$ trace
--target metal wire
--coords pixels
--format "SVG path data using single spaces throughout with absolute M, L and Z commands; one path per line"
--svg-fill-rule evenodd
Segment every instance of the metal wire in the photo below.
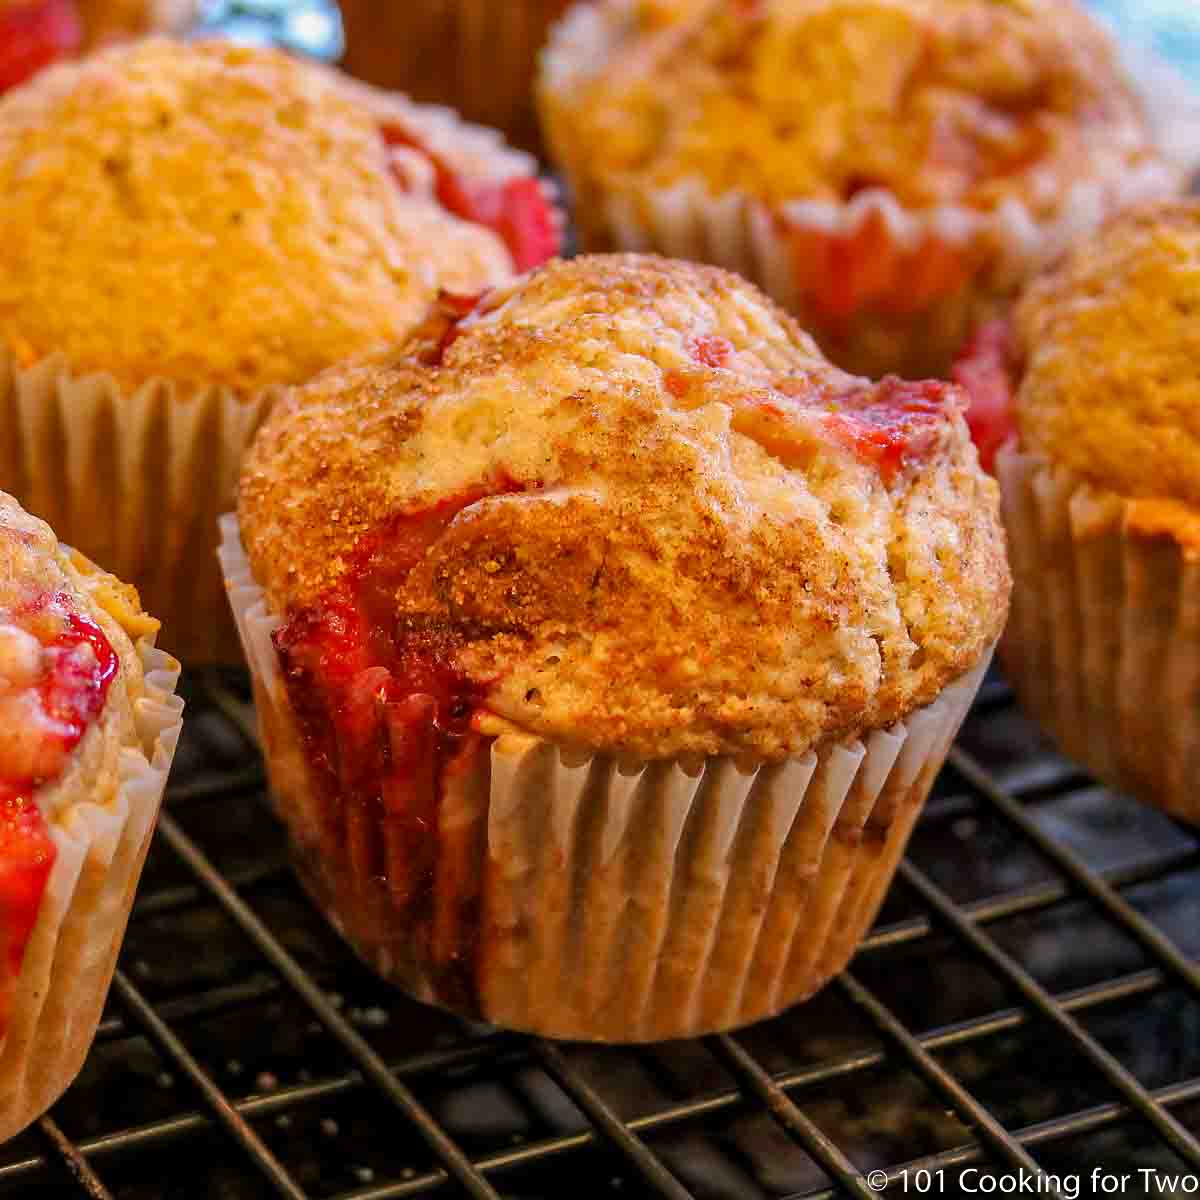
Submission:
M 273 848 L 255 863 L 225 874 L 169 813 L 162 820 L 157 850 L 181 863 L 186 877 L 141 897 L 133 920 L 168 921 L 213 901 L 250 942 L 261 966 L 251 976 L 154 1003 L 121 971 L 114 982 L 115 1007 L 100 1026 L 99 1045 L 144 1036 L 173 1071 L 188 1081 L 196 1102 L 167 1117 L 73 1141 L 49 1115 L 38 1126 L 44 1149 L 0 1160 L 0 1191 L 70 1178 L 71 1195 L 103 1200 L 114 1193 L 102 1175 L 130 1151 L 162 1148 L 204 1134 L 225 1137 L 253 1174 L 280 1196 L 308 1200 L 293 1171 L 268 1148 L 253 1125 L 350 1097 L 377 1105 L 428 1145 L 435 1165 L 337 1194 L 336 1200 L 388 1200 L 447 1191 L 496 1200 L 503 1179 L 514 1172 L 574 1162 L 584 1153 L 609 1155 L 647 1194 L 685 1200 L 695 1193 L 657 1144 L 663 1135 L 764 1112 L 826 1175 L 806 1196 L 870 1196 L 861 1168 L 808 1108 L 824 1089 L 898 1064 L 920 1079 L 971 1132 L 961 1145 L 887 1165 L 892 1183 L 906 1171 L 990 1163 L 1040 1176 L 1034 1150 L 1138 1120 L 1188 1164 L 1200 1167 L 1200 1142 L 1177 1114 L 1200 1099 L 1200 1077 L 1149 1089 L 1084 1027 L 1078 1018 L 1178 988 L 1200 998 L 1200 968 L 1147 917 L 1133 908 L 1122 891 L 1200 871 L 1200 847 L 1173 845 L 1147 861 L 1098 871 L 1044 829 L 1033 814 L 960 745 L 950 759 L 967 792 L 946 800 L 946 811 L 993 813 L 1020 844 L 1050 864 L 1055 876 L 960 905 L 909 859 L 899 877 L 919 903 L 919 911 L 871 933 L 861 955 L 916 950 L 930 938 L 947 938 L 1010 988 L 1016 1003 L 938 1028 L 910 1028 L 856 972 L 843 975 L 835 989 L 881 1038 L 877 1045 L 774 1073 L 754 1054 L 755 1038 L 734 1035 L 705 1039 L 704 1045 L 731 1083 L 624 1117 L 563 1047 L 514 1035 L 466 1029 L 455 1045 L 388 1062 L 336 1007 L 320 980 L 305 971 L 241 894 L 286 878 L 287 860 Z M 185 1023 L 287 996 L 295 997 L 340 1049 L 344 1070 L 234 1100 L 197 1061 L 175 1029 Z M 1113 1097 L 1033 1124 L 1005 1125 L 939 1055 L 1037 1025 L 1048 1024 L 1110 1084 Z M 554 1080 L 579 1111 L 582 1127 L 487 1153 L 469 1154 L 412 1089 L 412 1083 L 464 1068 L 494 1075 L 532 1062 Z M 1053 914 L 1059 906 L 1083 901 L 1143 948 L 1148 966 L 1052 994 L 988 930 L 1011 918 Z M 185 778 L 171 788 L 173 810 L 262 787 L 263 773 L 253 751 L 253 727 L 247 703 L 215 680 L 201 680 L 201 703 L 247 740 L 246 758 L 215 777 Z M 1085 783 L 1072 767 L 1042 770 L 1029 786 L 1052 796 Z M 998 716 L 1012 703 L 1006 692 L 990 687 L 977 711 Z M 1043 1176 L 1041 1194 L 1053 1194 Z
M 113 979 L 114 992 L 149 1039 L 193 1084 L 218 1122 L 253 1162 L 270 1183 L 276 1192 L 287 1200 L 305 1200 L 305 1194 L 208 1074 L 203 1070 L 181 1041 L 122 972 L 118 970 Z
M 66 1136 L 52 1118 L 44 1115 L 37 1123 L 39 1131 L 50 1145 L 70 1175 L 90 1200 L 112 1200 L 112 1195 L 79 1150 Z
M 159 833 L 235 921 L 291 988 L 303 999 L 317 1019 L 342 1046 L 383 1096 L 413 1124 L 464 1189 L 477 1200 L 498 1200 L 497 1194 L 405 1085 L 393 1076 L 382 1059 L 339 1012 L 326 995 L 225 880 L 170 816 L 162 815 Z

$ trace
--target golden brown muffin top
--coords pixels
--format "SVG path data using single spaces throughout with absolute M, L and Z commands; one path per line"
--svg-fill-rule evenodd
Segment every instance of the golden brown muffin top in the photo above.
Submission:
M 1200 506 L 1200 204 L 1181 201 L 1145 207 L 1117 219 L 1030 285 L 1015 313 L 1018 352 L 1025 366 L 1017 397 L 1017 421 L 1024 441 L 1102 487 L 1132 498 L 1164 498 Z
M 437 283 L 475 289 L 508 276 L 512 259 L 493 232 L 450 216 L 431 195 L 404 191 L 390 168 L 391 157 L 375 115 L 340 87 L 336 74 L 278 53 L 217 42 L 186 45 L 161 38 L 109 48 L 82 62 L 54 67 L 0 100 L 0 328 L 23 363 L 60 350 L 77 371 L 107 370 L 128 387 L 160 376 L 190 387 L 221 384 L 245 393 L 309 378 L 331 362 L 396 338 L 425 307 Z
M 871 383 L 836 370 L 795 322 L 748 283 L 715 269 L 630 254 L 561 261 L 486 296 L 464 320 L 439 312 L 388 362 L 336 369 L 296 393 L 268 422 L 247 457 L 239 502 L 242 533 L 255 576 L 281 615 L 320 609 L 369 571 L 386 577 L 389 554 L 415 554 L 417 564 L 385 588 L 387 620 L 453 646 L 454 666 L 485 691 L 487 709 L 526 730 L 571 745 L 648 757 L 725 753 L 775 759 L 898 721 L 976 663 L 1004 625 L 1009 583 L 994 482 L 981 472 L 961 414 L 962 393 L 946 384 Z
M 635 175 L 665 185 L 687 177 L 705 180 L 713 192 L 738 189 L 772 202 L 805 199 L 844 201 L 869 188 L 888 189 L 911 208 L 952 202 L 988 210 L 1013 195 L 1037 213 L 1055 210 L 1067 185 L 1155 155 L 1139 103 L 1119 70 L 1109 37 L 1075 0 L 605 0 L 592 11 L 576 10 L 546 60 L 542 95 L 552 143 L 586 146 L 599 176 Z

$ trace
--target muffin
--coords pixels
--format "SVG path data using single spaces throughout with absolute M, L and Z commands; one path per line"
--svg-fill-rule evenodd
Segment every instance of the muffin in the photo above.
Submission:
M 978 339 L 958 369 L 958 376 L 979 398 L 971 419 L 984 444 L 1002 446 L 996 458 L 1015 577 L 1013 620 L 1003 643 L 1003 664 L 1023 703 L 1069 754 L 1106 782 L 1194 823 L 1200 819 L 1195 783 L 1200 765 L 1200 578 L 1200 379 L 1200 204 L 1179 201 L 1126 213 L 1033 282 L 1015 309 L 1011 326 L 993 326 Z
M 944 375 L 970 329 L 1009 301 L 1018 283 L 1109 214 L 1137 200 L 1177 193 L 1184 173 L 1159 147 L 1109 38 L 1074 0 L 706 0 L 607 0 L 573 9 L 558 27 L 543 60 L 539 97 L 548 141 L 574 192 L 583 245 L 595 249 L 652 249 L 736 269 L 793 310 L 839 366 L 874 377 L 890 372 Z
M 538 141 L 532 94 L 537 55 L 545 43 L 550 24 L 563 14 L 571 0 L 443 0 L 439 3 L 381 5 L 372 0 L 340 0 L 346 39 L 345 69 L 378 85 L 402 89 L 420 100 L 450 103 L 467 117 L 500 128 L 518 144 L 534 149 Z
M 0 239 L 0 483 L 87 554 L 131 580 L 164 623 L 168 648 L 191 662 L 236 656 L 236 643 L 215 560 L 216 519 L 231 506 L 241 451 L 279 391 L 348 356 L 393 343 L 422 315 L 440 287 L 476 292 L 550 256 L 558 245 L 557 218 L 528 157 L 503 148 L 497 136 L 279 53 L 213 41 L 197 45 L 149 38 L 54 68 L 0 100 Z
M 0 1143 L 16 1134 L 51 1105 L 75 1077 L 94 1038 L 178 737 L 182 704 L 173 694 L 179 665 L 153 646 L 158 623 L 142 611 L 136 592 L 58 542 L 50 529 L 0 492 L 0 1108 Z
M 562 1038 L 635 1041 L 694 1035 L 758 1020 L 809 995 L 844 965 L 873 919 L 934 776 L 976 689 L 1005 616 L 1009 583 L 994 482 L 979 469 L 954 385 L 856 379 L 832 367 L 798 325 L 751 286 L 725 271 L 649 257 L 602 256 L 555 263 L 472 304 L 444 305 L 387 362 L 333 371 L 297 393 L 269 419 L 246 459 L 237 521 L 227 521 L 222 557 L 251 668 L 272 787 L 311 894 L 368 962 L 417 997 L 502 1025 Z

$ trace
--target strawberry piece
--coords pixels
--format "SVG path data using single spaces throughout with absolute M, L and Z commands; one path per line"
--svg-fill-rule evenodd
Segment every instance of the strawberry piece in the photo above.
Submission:
M 119 670 L 119 659 L 101 629 L 88 618 L 72 612 L 68 619 L 68 628 L 47 651 L 48 668 L 40 689 L 43 710 L 66 730 L 64 752 L 71 751 L 103 707 L 109 686 Z M 91 653 L 81 652 L 83 647 L 90 649 Z
M 394 936 L 394 922 L 381 918 L 375 907 L 381 900 L 408 917 L 405 940 L 410 948 L 429 942 L 434 893 L 461 886 L 459 875 L 438 882 L 443 872 L 437 827 L 446 771 L 471 769 L 485 742 L 471 727 L 484 693 L 455 666 L 456 642 L 443 630 L 413 627 L 397 619 L 396 592 L 461 510 L 487 495 L 524 490 L 520 481 L 502 477 L 429 508 L 397 514 L 359 541 L 350 556 L 350 569 L 339 585 L 310 607 L 293 610 L 274 638 L 322 811 L 323 853 L 334 867 L 349 926 L 375 944 Z M 451 317 L 474 308 L 474 301 L 443 299 Z M 457 910 L 453 895 L 444 901 Z
M 560 239 L 553 217 L 552 207 L 543 194 L 540 182 L 536 178 L 520 177 L 500 182 L 473 180 L 450 171 L 438 164 L 438 197 L 447 210 L 462 218 L 490 228 L 501 237 L 511 254 L 517 271 L 525 272 L 553 258 L 560 251 Z
M 41 813 L 32 799 L 33 782 L 0 784 L 0 1033 L 6 1023 L 12 995 L 23 961 L 26 947 L 37 921 L 46 884 L 56 856 L 56 848 L 48 833 Z
M 705 366 L 712 368 L 724 368 L 734 352 L 734 346 L 724 337 L 717 335 L 706 335 L 693 338 L 688 348 L 692 357 Z
M 387 123 L 380 128 L 386 145 L 409 147 L 425 155 L 436 169 L 436 196 L 446 210 L 463 219 L 487 227 L 499 235 L 509 250 L 517 271 L 523 273 L 553 258 L 561 249 L 561 237 L 554 218 L 554 209 L 544 194 L 539 180 L 531 177 L 517 177 L 499 181 L 468 177 L 457 171 L 406 129 L 394 123 Z
M 687 377 L 678 371 L 668 370 L 664 376 L 664 384 L 668 392 L 677 399 L 681 399 L 685 397 L 690 389 Z
M 919 455 L 933 445 L 937 430 L 953 411 L 958 390 L 952 385 L 936 381 L 910 382 L 889 375 L 878 384 L 834 397 L 835 410 L 826 417 L 826 427 L 864 461 L 877 467 L 886 482 L 890 482 L 906 462 Z
M 5 91 L 22 83 L 47 66 L 78 51 L 82 38 L 81 26 L 74 0 L 31 0 L 0 9 L 0 91 Z
M 64 763 L 104 706 L 111 683 L 120 669 L 119 658 L 101 629 L 89 619 L 70 610 L 69 599 L 42 594 L 16 615 L 34 619 L 52 604 L 67 615 L 62 630 L 43 650 L 41 677 L 34 687 L 47 718 L 49 753 L 38 758 L 49 764 Z M 55 860 L 56 849 L 34 797 L 35 790 L 50 779 L 13 779 L 0 776 L 0 1028 L 2 1032 L 28 941 L 36 924 L 46 883 Z
M 419 328 L 413 331 L 413 338 L 422 341 L 427 348 L 419 355 L 425 365 L 437 367 L 442 365 L 450 348 L 463 332 L 462 323 L 477 307 L 488 291 L 472 295 L 458 294 L 441 290 L 429 315 Z
M 981 463 L 986 470 L 993 471 L 997 450 L 1016 432 L 1013 414 L 1013 359 L 1012 330 L 1008 321 L 1001 319 L 983 325 L 963 350 L 953 369 L 953 379 L 964 388 L 970 401 L 965 417 L 979 451 Z

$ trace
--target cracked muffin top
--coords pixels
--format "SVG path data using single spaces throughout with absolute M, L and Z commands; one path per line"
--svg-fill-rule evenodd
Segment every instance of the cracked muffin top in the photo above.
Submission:
M 715 194 L 737 189 L 775 203 L 798 199 L 844 201 L 869 188 L 887 189 L 910 208 L 952 203 L 988 210 L 1013 196 L 1037 214 L 1057 210 L 1067 184 L 1158 157 L 1140 104 L 1117 64 L 1110 38 L 1075 0 L 606 0 L 594 7 L 578 6 L 545 59 L 542 101 L 552 144 L 586 146 L 592 171 L 601 176 L 635 175 L 664 186 L 685 178 L 704 179 Z
M 385 361 L 335 369 L 292 395 L 263 428 L 245 463 L 240 500 L 241 531 L 255 576 L 287 626 L 280 647 L 323 627 L 340 649 L 309 658 L 318 671 L 344 671 L 356 628 L 380 631 L 390 661 L 420 675 L 434 658 L 485 713 L 557 742 L 644 758 L 723 754 L 775 760 L 898 721 L 977 663 L 1004 625 L 1009 584 L 995 485 L 979 468 L 954 385 L 856 379 L 830 365 L 797 323 L 750 285 L 723 270 L 628 254 L 560 261 L 472 302 L 444 299 L 413 336 Z
M 448 118 L 397 100 L 387 101 L 387 122 L 335 73 L 274 52 L 217 42 L 187 44 L 155 38 L 111 48 L 83 61 L 56 66 L 0 100 L 0 334 L 22 364 L 61 351 L 76 371 L 106 370 L 128 387 L 159 377 L 187 387 L 221 384 L 242 393 L 302 381 L 341 358 L 396 340 L 425 308 L 438 286 L 475 289 L 510 277 L 515 263 L 501 231 L 462 217 L 442 183 L 478 174 L 481 187 L 527 171 L 528 160 L 493 146 L 489 160 L 473 150 L 456 178 L 454 150 L 443 135 L 436 154 L 424 152 L 427 131 L 442 130 Z M 424 174 L 412 165 L 424 155 Z
M 1169 499 L 1200 506 L 1200 284 L 1200 202 L 1180 201 L 1144 207 L 1118 218 L 1031 284 L 1014 313 L 1014 356 L 1020 367 L 1015 416 L 1024 442 L 1094 482 L 1127 497 Z

